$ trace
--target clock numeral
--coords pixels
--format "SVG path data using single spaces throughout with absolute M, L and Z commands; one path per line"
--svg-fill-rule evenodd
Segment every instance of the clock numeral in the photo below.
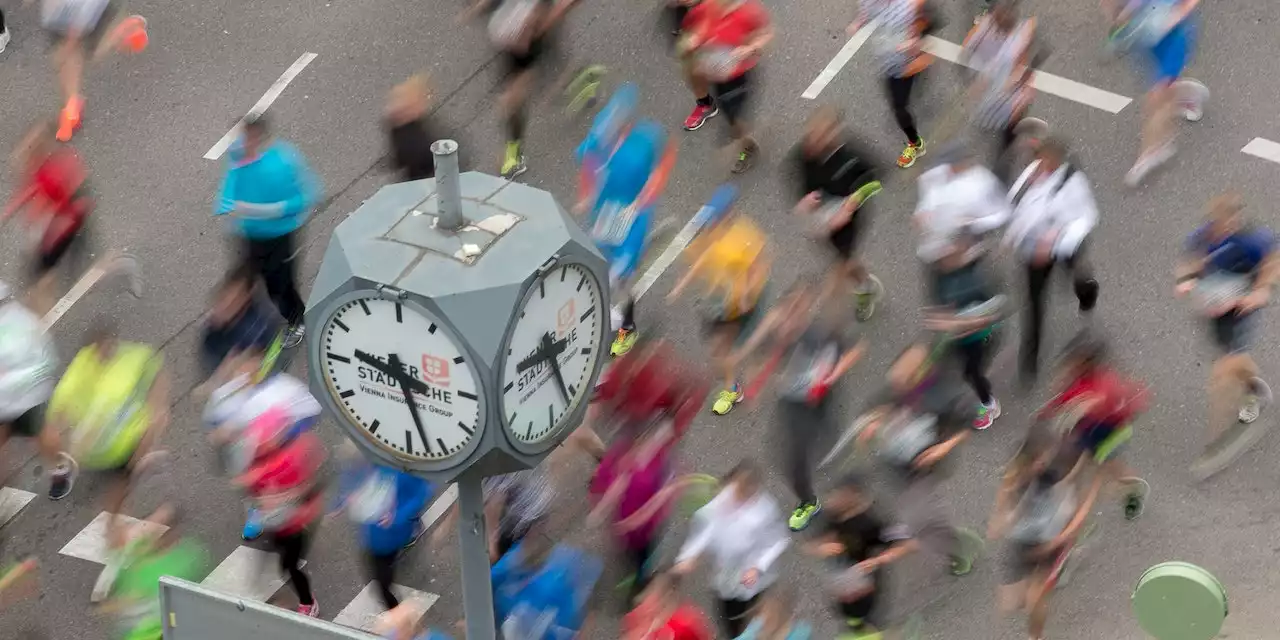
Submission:
M 364 313 L 367 316 L 371 315 L 371 312 L 365 300 L 361 299 L 358 302 Z
M 474 394 L 467 392 L 463 391 L 459 391 L 455 394 L 462 398 L 468 399 L 474 401 L 478 400 L 478 397 Z
M 580 322 L 584 322 L 595 312 L 595 308 L 596 307 L 592 306 L 585 311 L 580 317 Z
M 560 282 L 564 282 L 565 278 L 567 274 L 567 265 L 563 265 L 560 274 Z
M 592 351 L 592 348 L 588 347 L 584 348 L 582 348 L 580 352 L 583 355 L 590 355 Z
M 576 393 L 575 387 L 572 385 L 568 385 L 567 389 L 569 393 L 570 396 L 574 396 Z
M 339 319 L 335 318 L 333 321 L 333 324 L 345 332 L 350 332 L 350 328 Z
M 335 360 L 342 363 L 347 364 L 351 364 L 351 359 L 347 357 L 336 354 L 329 351 L 327 354 L 327 358 L 331 360 Z
M 540 299 L 545 299 L 545 280 L 539 280 L 539 287 Z
M 554 405 L 548 405 L 548 417 L 549 415 L 548 427 L 549 431 L 554 424 L 555 420 Z
M 368 432 L 372 435 L 376 434 L 380 426 L 380 421 L 376 419 L 369 424 L 367 428 Z
M 464 422 L 458 421 L 458 425 L 463 431 L 469 435 L 474 435 L 474 430 L 470 427 L 468 427 Z
M 530 420 L 527 427 L 526 438 L 532 438 L 533 428 L 533 422 Z
M 353 390 L 347 390 L 340 393 L 340 397 L 344 398 L 348 398 L 354 396 L 356 392 Z

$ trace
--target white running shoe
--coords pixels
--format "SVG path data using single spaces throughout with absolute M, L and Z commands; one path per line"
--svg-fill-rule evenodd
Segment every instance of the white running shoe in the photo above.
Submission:
M 9 31 L 7 27 L 2 31 L 0 31 L 0 53 L 3 53 L 11 40 L 11 36 Z
M 1172 158 L 1176 153 L 1176 147 L 1171 141 L 1139 157 L 1124 179 L 1126 185 L 1132 188 L 1137 188 L 1149 174 Z

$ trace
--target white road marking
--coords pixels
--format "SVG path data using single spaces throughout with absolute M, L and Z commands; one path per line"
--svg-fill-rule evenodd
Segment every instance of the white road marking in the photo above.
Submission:
M 299 57 L 275 82 L 262 97 L 247 113 L 260 113 L 266 110 L 283 92 L 292 81 L 316 58 L 317 54 L 308 52 Z M 203 155 L 204 159 L 216 160 L 222 156 L 239 134 L 243 123 L 243 118 Z
M 106 535 L 107 523 L 112 514 L 103 511 L 59 551 L 60 554 L 89 561 L 98 564 L 107 564 L 108 550 Z M 121 515 L 119 517 L 132 536 L 143 535 L 158 535 L 168 530 L 168 526 L 127 516 Z
M 871 22 L 863 27 L 853 35 L 801 95 L 802 98 L 812 100 L 817 98 L 821 93 L 867 41 L 878 26 L 878 22 Z
M 430 506 L 420 520 L 424 534 L 438 521 L 453 504 L 457 498 L 457 485 L 451 484 Z
M 374 582 L 370 582 L 362 590 L 333 620 L 334 623 L 366 631 L 372 632 L 378 617 L 386 610 Z M 395 583 L 391 589 L 401 601 L 414 603 L 418 611 L 425 612 L 432 607 L 439 598 L 438 595 L 415 590 Z
M 35 494 L 28 491 L 6 487 L 0 488 L 0 527 L 2 527 L 15 517 L 35 498 Z
M 1131 103 L 1132 99 L 1058 76 L 1037 70 L 1033 75 L 1032 84 L 1037 90 L 1114 114 L 1119 113 Z M 959 64 L 962 46 L 931 36 L 926 36 L 922 46 L 924 50 L 943 60 Z
M 1241 152 L 1276 163 L 1280 163 L 1280 143 L 1259 137 L 1254 139 L 1241 149 Z
M 219 564 L 201 583 L 201 585 L 237 597 L 263 602 L 269 600 L 289 579 L 279 572 L 277 555 L 245 546 L 240 546 Z M 305 559 L 300 566 L 307 565 Z

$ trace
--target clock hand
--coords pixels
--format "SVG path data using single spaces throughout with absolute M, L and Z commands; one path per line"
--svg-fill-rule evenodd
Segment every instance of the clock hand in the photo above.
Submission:
M 567 407 L 570 401 L 569 396 L 558 362 L 553 356 L 550 360 L 552 370 L 559 389 Z
M 537 365 L 548 356 L 542 344 L 540 344 L 538 348 L 530 355 L 517 363 L 516 368 L 516 373 L 521 374 Z
M 550 363 L 551 368 L 559 389 L 567 407 L 570 401 L 568 392 L 559 365 L 557 356 L 564 351 L 564 345 L 560 344 L 559 350 L 555 350 L 558 343 L 553 339 L 551 332 L 548 332 L 543 335 L 539 350 L 545 354 Z
M 399 382 L 403 385 L 407 385 L 409 389 L 420 394 L 427 394 L 429 390 L 426 384 L 409 376 L 399 366 L 400 362 L 397 356 L 395 360 L 395 367 L 379 360 L 375 357 L 367 353 L 357 349 L 354 353 L 355 358 L 379 372 Z
M 431 447 L 415 402 L 412 396 L 410 383 L 414 380 L 402 372 L 400 359 L 393 353 L 388 355 L 388 360 L 392 368 L 400 374 L 393 376 L 401 386 L 410 415 L 428 453 L 431 453 Z

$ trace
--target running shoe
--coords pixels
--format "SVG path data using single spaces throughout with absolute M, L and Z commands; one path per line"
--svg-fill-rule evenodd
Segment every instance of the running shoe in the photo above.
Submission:
M 874 275 L 868 275 L 868 282 L 861 285 L 854 292 L 856 305 L 855 314 L 857 320 L 863 322 L 870 320 L 873 316 L 879 299 L 883 293 L 883 286 L 880 280 Z
M 506 150 L 503 163 L 501 170 L 501 175 L 506 179 L 511 180 L 524 173 L 527 169 L 524 157 L 521 151 L 521 143 L 518 141 L 509 141 L 506 146 Z
M 1238 421 L 1245 424 L 1250 424 L 1257 420 L 1260 415 L 1261 407 L 1261 401 L 1258 395 L 1252 393 L 1245 396 L 1238 413 Z
M 740 389 L 739 385 L 734 384 L 734 388 L 722 390 L 713 404 L 712 411 L 714 414 L 723 416 L 730 412 L 735 405 L 743 401 L 745 395 Z
M 1176 147 L 1172 142 L 1168 142 L 1140 156 L 1133 166 L 1125 176 L 1125 184 L 1132 188 L 1137 188 L 1149 174 L 1172 158 L 1176 152 Z
M 718 107 L 714 102 L 710 105 L 696 104 L 689 116 L 686 119 L 683 126 L 686 131 L 693 131 L 702 127 L 707 120 L 719 114 Z
M 246 541 L 251 541 L 260 537 L 264 531 L 260 510 L 251 507 L 248 511 L 244 525 L 242 529 L 242 539 Z
M 568 87 L 565 94 L 568 102 L 567 109 L 570 113 L 577 113 L 594 105 L 600 93 L 601 81 L 606 73 L 606 68 L 600 65 L 589 65 L 582 68 Z
M 1135 520 L 1143 513 L 1145 497 L 1141 492 L 1135 490 L 1126 495 L 1123 505 L 1124 517 L 1128 520 Z
M 300 604 L 297 608 L 298 613 L 311 618 L 318 618 L 319 612 L 318 602 L 313 602 L 313 604 L 307 605 Z
M 634 346 L 639 337 L 638 331 L 634 329 L 624 329 L 618 329 L 617 335 L 611 346 L 610 352 L 613 357 L 624 355 L 630 351 Z
M 285 331 L 283 343 L 283 348 L 289 349 L 294 348 L 301 344 L 305 336 L 305 326 L 300 322 L 290 326 Z
M 4 52 L 11 39 L 10 33 L 6 27 L 3 31 L 0 31 L 0 53 Z
M 1206 85 L 1192 78 L 1182 78 L 1175 82 L 1174 86 L 1181 115 L 1187 122 L 1198 122 L 1203 118 L 1205 104 L 1210 96 L 1210 92 Z
M 113 37 L 119 44 L 120 51 L 124 53 L 138 53 L 146 49 L 149 43 L 146 19 L 140 15 L 130 15 L 117 24 L 114 30 Z
M 814 516 L 821 512 L 821 506 L 817 503 L 801 503 L 793 512 L 789 519 L 789 526 L 792 531 L 797 532 L 805 530 Z
M 908 168 L 914 165 L 917 159 L 926 154 L 926 147 L 925 142 L 922 137 L 917 143 L 908 143 L 898 158 L 897 163 L 900 168 Z
M 758 149 L 755 144 L 750 144 L 739 152 L 731 168 L 732 173 L 736 174 L 740 174 L 745 172 L 752 166 L 754 157 Z
M 992 397 L 990 405 L 979 403 L 978 415 L 973 424 L 973 428 L 977 430 L 987 430 L 1001 414 L 1001 407 L 997 399 Z
M 847 630 L 836 637 L 836 640 L 883 640 L 884 636 L 878 629 L 862 620 L 858 618 L 850 618 L 846 620 Z
M 78 463 L 65 452 L 60 454 L 65 461 L 58 465 L 50 475 L 50 484 L 48 496 L 51 500 L 59 500 L 66 497 L 73 489 L 78 472 Z
M 82 114 L 84 102 L 83 98 L 79 96 L 75 96 L 70 99 L 64 107 L 60 114 L 59 121 L 59 125 L 56 134 L 56 139 L 62 142 L 66 142 L 70 141 L 75 131 L 80 127 L 82 120 Z

